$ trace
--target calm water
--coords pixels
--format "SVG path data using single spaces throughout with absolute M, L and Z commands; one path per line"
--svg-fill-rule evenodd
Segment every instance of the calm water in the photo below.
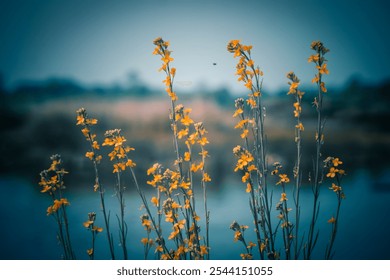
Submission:
M 388 236 L 390 228 L 388 213 L 390 213 L 390 183 L 385 175 L 380 179 L 374 181 L 366 172 L 362 171 L 344 181 L 344 187 L 347 197 L 342 206 L 340 227 L 335 247 L 336 251 L 335 259 L 390 259 L 390 242 Z M 46 209 L 50 202 L 49 198 L 39 193 L 39 188 L 17 179 L 2 177 L 0 181 L 1 202 L 0 207 L 0 218 L 2 222 L 2 229 L 0 233 L 0 259 L 59 259 L 62 254 L 55 238 L 56 226 L 53 218 L 46 216 Z M 239 255 L 242 251 L 242 244 L 233 242 L 233 232 L 228 228 L 232 221 L 236 220 L 241 224 L 252 225 L 248 203 L 248 197 L 242 184 L 225 186 L 223 191 L 209 193 L 209 208 L 211 215 L 210 235 L 211 241 L 211 259 L 240 259 Z M 99 195 L 91 191 L 85 192 L 76 192 L 68 188 L 67 196 L 71 203 L 69 209 L 71 234 L 74 247 L 78 259 L 88 259 L 85 251 L 90 245 L 90 233 L 81 225 L 87 218 L 87 213 L 93 211 L 100 215 L 97 220 L 97 224 L 103 226 L 102 216 L 99 211 Z M 143 249 L 140 239 L 144 236 L 145 232 L 141 226 L 139 216 L 143 213 L 140 209 L 141 202 L 137 194 L 129 194 L 126 198 L 127 222 L 129 226 L 128 246 L 130 259 L 143 259 Z M 323 259 L 323 249 L 329 235 L 329 226 L 326 222 L 335 211 L 335 194 L 324 187 L 321 194 L 321 205 L 322 213 L 319 217 L 320 239 L 316 251 L 315 258 Z M 96 258 L 103 259 L 109 259 L 107 244 L 104 233 L 97 236 Z M 116 233 L 116 221 L 115 214 L 118 210 L 116 197 L 108 189 L 106 197 L 109 207 L 113 210 L 111 219 L 112 231 Z M 307 189 L 302 191 L 302 203 L 310 208 L 311 202 L 311 191 Z M 309 220 L 309 211 L 302 210 L 302 231 L 306 228 L 304 222 Z M 254 240 L 252 231 L 248 230 L 246 235 L 250 240 Z M 121 257 L 121 251 L 118 244 L 116 250 L 117 257 Z M 199 202 L 197 206 L 199 210 L 203 207 Z M 278 189 L 275 198 L 280 198 Z M 113 237 L 118 242 L 118 235 Z

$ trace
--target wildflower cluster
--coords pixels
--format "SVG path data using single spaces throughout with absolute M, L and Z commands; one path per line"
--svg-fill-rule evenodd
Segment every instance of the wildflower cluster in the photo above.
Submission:
M 322 92 L 326 93 L 327 91 L 325 84 L 322 80 L 322 75 L 329 74 L 329 70 L 327 69 L 327 65 L 325 62 L 327 61 L 324 56 L 329 50 L 324 46 L 322 42 L 318 41 L 314 41 L 311 45 L 311 49 L 315 51 L 316 53 L 312 55 L 308 58 L 308 62 L 311 62 L 315 64 L 318 71 L 314 78 L 312 79 L 312 83 L 316 83 L 319 85 Z
M 254 164 L 254 158 L 252 154 L 247 150 L 239 145 L 233 149 L 233 154 L 238 158 L 236 166 L 234 170 L 236 173 L 238 170 L 242 170 L 244 174 L 242 177 L 242 182 L 247 184 L 246 193 L 252 192 L 253 188 L 253 183 L 251 179 L 251 174 L 252 172 L 256 172 L 257 170 L 256 166 Z
M 64 254 L 64 259 L 73 259 L 75 258 L 70 239 L 68 219 L 66 209 L 70 204 L 67 198 L 63 197 L 63 191 L 65 188 L 63 176 L 68 173 L 62 166 L 62 161 L 60 155 L 57 154 L 50 157 L 51 161 L 50 168 L 41 172 L 39 185 L 41 186 L 41 193 L 45 193 L 49 195 L 54 203 L 47 208 L 47 215 L 55 218 L 58 228 L 57 237 L 59 241 L 63 248 Z
M 91 160 L 97 163 L 97 164 L 101 162 L 102 156 L 97 154 L 97 152 L 100 148 L 100 146 L 97 141 L 96 138 L 96 134 L 91 133 L 91 127 L 97 124 L 97 119 L 91 118 L 89 118 L 85 109 L 84 108 L 80 108 L 77 112 L 77 121 L 76 125 L 80 125 L 84 128 L 81 130 L 86 139 L 90 144 L 91 148 L 90 147 L 90 151 L 86 152 L 85 156 Z
M 308 63 L 314 63 L 317 72 L 312 80 L 312 83 L 316 83 L 318 88 L 318 95 L 314 98 L 313 105 L 317 112 L 317 124 L 315 136 L 316 146 L 316 151 L 313 169 L 313 178 L 309 177 L 311 182 L 314 196 L 313 211 L 309 231 L 307 244 L 305 252 L 306 258 L 310 259 L 316 243 L 316 223 L 319 210 L 318 201 L 320 193 L 320 188 L 324 171 L 322 167 L 322 153 L 321 149 L 324 143 L 324 127 L 325 123 L 322 114 L 323 94 L 327 92 L 323 79 L 323 75 L 329 74 L 326 63 L 325 54 L 330 51 L 319 41 L 313 41 L 310 47 L 315 53 L 308 58 Z
M 159 71 L 164 71 L 166 74 L 166 78 L 163 82 L 166 86 L 166 92 L 173 102 L 177 100 L 178 99 L 176 94 L 173 90 L 173 83 L 176 72 L 176 68 L 173 67 L 171 68 L 169 63 L 173 61 L 174 59 L 170 56 L 171 52 L 168 48 L 169 46 L 169 41 L 164 41 L 161 37 L 157 37 L 153 42 L 156 46 L 153 52 L 154 55 L 159 55 L 161 56 L 161 60 L 163 63 Z
M 239 98 L 235 101 L 235 111 L 232 117 L 240 119 L 234 128 L 241 130 L 240 136 L 244 142 L 244 147 L 238 146 L 233 149 L 233 153 L 238 157 L 235 172 L 242 170 L 244 173 L 241 181 L 247 185 L 246 192 L 250 193 L 250 205 L 254 223 L 258 249 L 261 258 L 263 259 L 266 253 L 270 258 L 274 258 L 276 253 L 274 249 L 274 241 L 271 216 L 270 198 L 268 194 L 268 187 L 267 180 L 268 170 L 266 158 L 266 143 L 265 138 L 264 123 L 266 115 L 262 102 L 261 78 L 263 73 L 258 66 L 256 67 L 251 55 L 252 47 L 241 44 L 239 40 L 231 40 L 227 46 L 227 50 L 235 56 L 238 60 L 236 67 L 236 73 L 239 82 L 243 82 L 245 87 L 250 91 L 246 100 Z
M 191 109 L 175 102 L 179 99 L 173 90 L 173 85 L 176 69 L 169 65 L 174 59 L 170 56 L 169 43 L 158 37 L 153 42 L 156 46 L 153 54 L 160 55 L 163 63 L 159 71 L 165 71 L 166 77 L 163 82 L 166 86 L 166 90 L 171 100 L 171 108 L 170 119 L 176 156 L 173 169 L 164 169 L 158 162 L 148 169 L 147 174 L 153 177 L 147 183 L 156 189 L 156 196 L 152 196 L 151 203 L 156 207 L 157 219 L 148 212 L 147 219 L 140 219 L 149 234 L 152 227 L 145 227 L 144 222 L 150 221 L 157 236 L 156 243 L 156 252 L 161 259 L 203 259 L 208 255 L 209 241 L 208 233 L 209 215 L 207 206 L 206 183 L 211 182 L 211 176 L 205 171 L 206 160 L 208 153 L 206 147 L 209 142 L 206 136 L 207 132 L 202 122 L 194 122 L 190 115 Z M 205 214 L 206 236 L 202 239 L 200 235 L 199 217 L 195 207 L 195 187 L 198 177 L 203 191 L 204 206 Z M 172 224 L 172 230 L 167 239 L 173 241 L 175 249 L 169 249 L 165 245 L 165 240 L 163 236 L 161 223 L 163 214 L 166 222 Z M 143 238 L 141 242 L 146 246 L 150 246 L 150 242 Z
M 191 186 L 191 182 L 182 178 L 179 172 L 168 169 L 164 169 L 160 164 L 156 163 L 152 167 L 148 169 L 147 174 L 153 178 L 147 183 L 156 189 L 156 196 L 151 197 L 151 202 L 157 209 L 158 219 L 159 223 L 164 215 L 164 220 L 172 225 L 172 230 L 168 236 L 168 240 L 173 240 L 176 246 L 176 250 L 172 250 L 164 251 L 164 247 L 161 245 L 156 246 L 156 251 L 162 253 L 161 258 L 174 259 L 187 259 L 186 253 L 190 253 L 190 258 L 199 259 L 204 258 L 204 255 L 207 254 L 207 246 L 200 243 L 199 231 L 200 231 L 198 224 L 200 217 L 196 214 L 193 202 L 194 201 L 193 190 Z M 147 215 L 142 215 L 141 218 L 142 223 L 149 236 L 152 222 Z M 145 245 L 149 245 L 144 238 L 140 241 Z M 157 230 L 161 230 L 161 225 L 159 225 Z
M 142 225 L 145 229 L 147 232 L 147 237 L 142 238 L 141 241 L 141 242 L 144 246 L 144 253 L 145 259 L 146 259 L 150 250 L 154 244 L 154 241 L 151 237 L 150 239 L 150 234 L 152 230 L 152 227 L 151 222 L 148 215 L 146 214 L 144 214 L 140 217 Z
M 318 85 L 318 94 L 313 103 L 317 112 L 316 153 L 313 174 L 309 174 L 309 180 L 312 185 L 314 197 L 312 218 L 306 240 L 299 236 L 300 214 L 300 192 L 302 181 L 301 161 L 302 155 L 301 147 L 302 135 L 305 129 L 301 119 L 302 109 L 302 100 L 304 93 L 299 89 L 300 81 L 293 71 L 287 74 L 289 89 L 287 94 L 294 96 L 293 115 L 296 119 L 295 130 L 295 142 L 297 147 L 296 160 L 293 171 L 294 185 L 292 192 L 292 200 L 295 207 L 295 219 L 288 216 L 292 209 L 288 206 L 289 198 L 287 191 L 287 184 L 291 182 L 288 174 L 281 172 L 282 168 L 280 163 L 276 162 L 271 174 L 277 178 L 275 186 L 281 186 L 280 200 L 276 205 L 279 222 L 276 227 L 272 225 L 271 207 L 272 203 L 272 192 L 270 197 L 267 182 L 268 170 L 264 124 L 265 116 L 265 109 L 262 104 L 261 78 L 263 74 L 259 67 L 255 67 L 251 56 L 252 46 L 242 45 L 239 40 L 231 40 L 227 46 L 227 50 L 239 59 L 236 68 L 236 73 L 239 82 L 243 82 L 245 86 L 250 92 L 246 100 L 242 98 L 236 99 L 233 117 L 239 119 L 234 129 L 240 129 L 240 136 L 243 140 L 243 146 L 238 145 L 232 150 L 237 159 L 234 172 L 243 172 L 242 180 L 247 186 L 246 192 L 250 194 L 250 200 L 249 204 L 252 215 L 260 258 L 276 259 L 282 255 L 275 247 L 275 241 L 278 237 L 278 228 L 282 231 L 285 259 L 298 259 L 303 252 L 304 259 L 310 259 L 318 237 L 316 230 L 316 224 L 319 211 L 319 191 L 324 177 L 339 179 L 345 172 L 337 167 L 342 162 L 335 158 L 328 159 L 326 166 L 321 166 L 321 147 L 324 142 L 322 109 L 323 93 L 327 92 L 322 76 L 329 73 L 324 55 L 329 51 L 321 42 L 316 41 L 311 44 L 311 49 L 317 52 L 310 56 L 308 61 L 314 63 L 317 73 L 312 81 Z M 336 215 L 329 220 L 332 225 L 332 233 L 326 254 L 329 259 L 336 234 L 339 206 Z M 339 200 L 339 204 L 344 195 L 338 182 L 333 182 L 331 188 L 336 193 Z M 236 222 L 231 227 L 235 232 L 235 241 L 242 240 L 242 231 Z M 326 169 L 328 173 L 324 173 Z
M 329 157 L 324 160 L 324 168 L 329 171 L 326 175 L 326 177 L 332 180 L 331 187 L 328 188 L 335 193 L 337 197 L 337 204 L 336 213 L 332 215 L 328 222 L 332 226 L 329 240 L 329 244 L 327 246 L 325 256 L 326 259 L 331 259 L 334 254 L 333 248 L 338 228 L 340 211 L 342 200 L 345 199 L 345 195 L 342 186 L 341 188 L 342 179 L 346 174 L 344 170 L 339 167 L 344 163 L 337 157 Z
M 291 249 L 294 236 L 292 232 L 294 226 L 289 217 L 289 212 L 293 209 L 288 207 L 288 200 L 286 190 L 286 186 L 290 181 L 287 174 L 279 173 L 283 166 L 278 162 L 273 163 L 274 169 L 271 173 L 271 175 L 278 175 L 279 180 L 275 185 L 280 185 L 282 189 L 281 196 L 279 201 L 276 205 L 276 209 L 279 213 L 277 217 L 280 221 L 280 226 L 282 230 L 283 243 L 285 249 L 286 259 L 291 259 Z
M 241 254 L 240 255 L 242 259 L 247 260 L 253 259 L 252 249 L 257 245 L 251 241 L 247 243 L 244 234 L 246 229 L 250 228 L 249 227 L 245 225 L 239 225 L 236 221 L 232 221 L 234 222 L 230 225 L 230 229 L 234 231 L 234 242 L 240 241 L 243 245 L 245 249 L 246 252 Z M 262 245 L 263 247 L 259 249 L 263 251 L 265 246 L 263 243 Z
M 88 214 L 88 220 L 85 222 L 83 224 L 84 227 L 91 232 L 92 238 L 92 244 L 91 248 L 87 249 L 87 253 L 90 258 L 90 259 L 94 259 L 95 247 L 95 243 L 96 235 L 104 230 L 102 228 L 95 225 L 96 215 L 96 213 L 95 212 L 91 212 L 89 213 Z
M 128 152 L 136 150 L 133 148 L 123 144 L 127 141 L 121 133 L 121 129 L 110 130 L 106 131 L 105 136 L 104 142 L 103 142 L 102 146 L 106 146 L 113 147 L 113 151 L 108 154 L 110 161 L 116 161 L 113 165 L 113 173 L 117 173 L 123 171 L 127 168 L 131 168 L 136 166 L 136 163 L 128 157 Z
M 227 48 L 228 51 L 234 54 L 234 57 L 239 57 L 239 61 L 236 66 L 236 75 L 239 76 L 238 81 L 243 82 L 246 88 L 252 91 L 252 95 L 248 96 L 251 98 L 247 102 L 255 107 L 256 105 L 256 101 L 254 98 L 258 97 L 261 94 L 258 87 L 259 77 L 263 75 L 263 73 L 258 66 L 255 69 L 254 62 L 251 57 L 251 53 L 252 45 L 242 45 L 239 40 L 233 40 L 228 43 Z
M 287 94 L 290 95 L 290 94 L 294 96 L 295 97 L 295 101 L 293 105 L 294 107 L 294 117 L 297 118 L 297 125 L 295 126 L 296 130 L 296 136 L 295 140 L 296 142 L 301 139 L 300 138 L 300 131 L 304 131 L 304 127 L 300 119 L 300 118 L 302 110 L 301 104 L 302 106 L 302 98 L 304 94 L 304 92 L 303 92 L 298 89 L 300 82 L 300 81 L 294 72 L 290 72 L 286 75 L 289 80 L 288 84 L 291 85 Z
M 319 215 L 319 197 L 321 186 L 329 180 L 329 189 L 335 193 L 338 202 L 336 210 L 328 221 L 331 226 L 331 233 L 325 252 L 325 259 L 331 259 L 334 254 L 334 244 L 338 229 L 341 204 L 345 197 L 341 182 L 345 172 L 341 167 L 343 163 L 338 157 L 328 157 L 324 161 L 321 148 L 324 143 L 324 120 L 322 114 L 323 95 L 328 91 L 322 78 L 329 73 L 324 55 L 330 50 L 317 40 L 310 45 L 314 52 L 307 61 L 315 64 L 316 73 L 312 81 L 319 89 L 313 103 L 317 113 L 317 124 L 315 137 L 316 151 L 313 160 L 313 171 L 308 175 L 313 195 L 313 204 L 309 229 L 302 235 L 299 230 L 301 213 L 300 192 L 302 181 L 301 159 L 302 155 L 301 147 L 302 135 L 305 129 L 301 120 L 303 92 L 299 89 L 300 81 L 294 72 L 287 73 L 289 89 L 287 94 L 294 97 L 293 115 L 296 120 L 295 128 L 296 160 L 292 172 L 282 171 L 282 165 L 278 162 L 274 162 L 273 169 L 269 170 L 266 142 L 265 124 L 266 110 L 263 104 L 262 81 L 263 73 L 252 58 L 252 46 L 241 44 L 239 40 L 231 40 L 226 49 L 238 60 L 235 74 L 249 92 L 246 98 L 236 98 L 233 118 L 237 119 L 236 128 L 243 143 L 233 148 L 233 153 L 237 160 L 233 171 L 239 173 L 249 198 L 249 207 L 253 220 L 255 240 L 248 242 L 245 235 L 249 226 L 234 221 L 229 227 L 234 233 L 233 241 L 242 243 L 245 251 L 240 255 L 242 259 L 253 259 L 257 255 L 262 259 L 278 259 L 283 256 L 287 259 L 311 259 L 319 234 L 316 225 Z M 107 155 L 112 165 L 112 172 L 116 180 L 115 191 L 119 204 L 119 210 L 116 216 L 119 227 L 119 244 L 123 252 L 124 259 L 128 259 L 127 241 L 128 227 L 125 217 L 125 173 L 129 174 L 142 201 L 140 221 L 147 235 L 140 240 L 144 247 L 145 260 L 153 248 L 155 257 L 163 260 L 210 259 L 209 227 L 210 215 L 207 203 L 207 186 L 212 180 L 206 169 L 206 160 L 209 156 L 207 131 L 202 122 L 195 122 L 191 117 L 191 109 L 177 103 L 178 97 L 174 90 L 174 81 L 177 69 L 170 65 L 174 60 L 171 56 L 170 43 L 159 37 L 153 41 L 155 46 L 153 54 L 160 56 L 162 64 L 159 70 L 165 73 L 164 85 L 171 104 L 169 117 L 173 138 L 175 157 L 171 167 L 167 168 L 158 163 L 153 164 L 146 172 L 149 179 L 146 183 L 155 192 L 148 200 L 138 182 L 135 172 L 136 163 L 130 158 L 130 152 L 136 150 L 127 145 L 127 140 L 119 129 L 108 130 L 105 134 L 103 143 L 99 144 L 97 137 L 92 128 L 98 123 L 97 119 L 90 118 L 84 108 L 77 110 L 76 125 L 81 126 L 81 131 L 90 146 L 84 155 L 93 163 L 95 175 L 93 190 L 100 193 L 100 204 L 104 220 L 104 228 L 96 226 L 96 212 L 88 212 L 88 220 L 82 224 L 91 234 L 92 241 L 87 253 L 90 259 L 95 259 L 95 240 L 98 233 L 105 231 L 112 259 L 116 258 L 114 250 L 114 238 L 110 231 L 110 218 L 111 212 L 106 209 L 104 196 L 105 192 L 100 179 L 100 165 L 103 160 L 100 146 L 107 146 L 110 150 Z M 49 169 L 42 171 L 40 180 L 41 192 L 49 195 L 53 202 L 47 209 L 47 214 L 56 220 L 58 227 L 58 239 L 64 250 L 64 259 L 75 259 L 71 244 L 66 208 L 71 204 L 62 194 L 65 187 L 63 177 L 67 172 L 62 167 L 61 156 L 54 155 Z M 202 192 L 204 217 L 201 218 L 196 197 L 199 188 Z M 280 194 L 275 208 L 273 196 L 276 189 Z M 275 184 L 269 186 L 269 174 L 273 176 Z M 290 182 L 294 184 L 291 195 L 288 191 Z M 282 240 L 284 249 L 276 248 Z
M 95 176 L 95 180 L 93 188 L 94 192 L 99 192 L 100 196 L 100 202 L 103 214 L 106 229 L 107 239 L 109 246 L 111 257 L 113 259 L 115 259 L 113 240 L 112 236 L 110 232 L 109 218 L 109 214 L 107 212 L 105 204 L 105 192 L 100 180 L 99 171 L 98 167 L 102 159 L 102 155 L 98 154 L 99 149 L 100 151 L 100 146 L 97 140 L 96 141 L 97 136 L 92 131 L 92 127 L 98 123 L 98 120 L 93 118 L 89 118 L 86 109 L 81 108 L 76 111 L 77 115 L 76 121 L 76 125 L 81 125 L 82 127 L 81 131 L 90 145 L 90 150 L 86 153 L 86 157 L 92 161 L 94 168 Z

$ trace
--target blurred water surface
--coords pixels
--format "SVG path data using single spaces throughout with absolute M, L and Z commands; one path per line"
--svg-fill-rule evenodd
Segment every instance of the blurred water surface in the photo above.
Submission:
M 335 247 L 336 251 L 335 259 L 390 259 L 390 242 L 387 235 L 390 229 L 388 220 L 390 193 L 390 185 L 386 173 L 381 176 L 373 178 L 366 170 L 361 170 L 352 177 L 347 177 L 343 185 L 347 196 L 342 206 L 340 227 Z M 56 240 L 56 225 L 54 219 L 46 215 L 46 209 L 51 201 L 39 192 L 39 187 L 17 178 L 1 177 L 0 182 L 1 201 L 0 206 L 0 218 L 2 222 L 2 229 L 0 233 L 0 259 L 61 259 L 61 249 Z M 209 193 L 208 200 L 211 213 L 210 235 L 211 241 L 211 259 L 240 259 L 239 254 L 243 251 L 242 244 L 233 242 L 233 232 L 228 228 L 232 221 L 236 220 L 241 224 L 249 225 L 250 229 L 245 233 L 248 240 L 255 240 L 252 228 L 247 195 L 242 184 L 230 182 L 216 191 Z M 90 233 L 81 225 L 87 218 L 87 213 L 94 211 L 98 213 L 97 225 L 104 226 L 100 209 L 99 195 L 91 190 L 84 190 L 68 188 L 65 193 L 72 205 L 68 208 L 73 245 L 78 259 L 87 259 L 86 249 L 90 247 Z M 128 192 L 126 196 L 126 220 L 129 226 L 128 243 L 129 255 L 131 259 L 144 259 L 143 247 L 139 240 L 146 235 L 139 218 L 143 212 L 140 199 L 137 194 Z M 321 213 L 318 219 L 318 227 L 320 231 L 320 239 L 313 258 L 322 259 L 325 246 L 328 239 L 330 226 L 327 221 L 336 210 L 336 195 L 324 185 L 321 194 Z M 114 191 L 107 188 L 106 197 L 107 205 L 111 210 L 111 223 L 114 239 L 118 244 L 116 213 L 118 213 L 118 206 Z M 311 200 L 311 188 L 303 188 L 302 193 L 302 232 L 307 231 L 307 224 L 310 218 Z M 98 234 L 96 246 L 96 259 L 110 259 L 105 234 Z M 121 249 L 117 243 L 116 250 L 117 257 L 121 259 Z M 274 197 L 277 201 L 280 196 L 280 190 L 276 188 Z M 197 209 L 202 218 L 202 204 L 198 202 Z M 149 255 L 150 260 L 154 258 L 153 250 Z M 274 211 L 274 217 L 278 214 Z

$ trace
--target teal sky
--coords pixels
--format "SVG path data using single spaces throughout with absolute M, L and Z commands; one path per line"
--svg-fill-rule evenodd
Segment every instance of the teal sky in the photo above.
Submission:
M 253 58 L 264 72 L 264 88 L 274 89 L 287 88 L 285 74 L 294 70 L 303 82 L 309 82 L 314 73 L 313 66 L 307 63 L 307 57 L 311 54 L 310 43 L 314 40 L 322 40 L 331 51 L 328 56 L 330 74 L 327 80 L 330 85 L 341 86 L 354 75 L 366 82 L 376 83 L 390 77 L 390 62 L 388 29 L 390 25 L 387 1 L 319 1 L 315 0 L 289 1 L 276 0 L 270 1 L 214 1 L 196 0 L 134 1 L 66 0 L 19 1 L 1 0 L 0 5 L 0 68 L 6 87 L 13 87 L 21 81 L 61 77 L 74 79 L 86 85 L 99 85 L 126 84 L 129 72 L 137 72 L 146 84 L 156 87 L 162 87 L 163 74 L 156 71 L 160 66 L 160 59 L 152 55 L 154 38 L 160 36 L 171 42 L 172 55 L 177 72 L 176 85 L 178 90 L 195 90 L 204 86 L 215 88 L 226 86 L 235 90 L 243 88 L 235 81 L 235 60 L 226 50 L 227 42 L 232 39 L 241 39 L 243 43 L 253 45 Z

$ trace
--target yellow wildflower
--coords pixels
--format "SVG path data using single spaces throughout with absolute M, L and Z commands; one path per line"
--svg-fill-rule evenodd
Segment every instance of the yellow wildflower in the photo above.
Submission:
M 204 173 L 203 176 L 203 177 L 202 181 L 206 182 L 210 182 L 211 180 L 210 175 L 209 177 L 208 173 Z
M 334 178 L 339 171 L 339 170 L 333 167 L 332 166 L 326 176 L 327 177 Z
M 252 254 L 244 253 L 246 254 L 242 253 L 240 255 L 243 260 L 249 260 L 253 259 L 253 258 Z
M 178 98 L 175 92 L 172 92 L 169 87 L 166 89 L 166 93 L 167 92 L 169 97 L 170 97 L 172 101 L 174 101 L 178 100 Z
M 183 139 L 181 138 L 185 136 L 188 135 L 189 131 L 189 130 L 190 129 L 186 128 L 181 130 L 178 132 L 178 139 Z
M 325 87 L 325 83 L 323 82 L 321 82 L 320 87 L 322 92 L 326 93 L 327 92 L 327 88 Z
M 98 120 L 97 122 L 97 119 L 86 119 L 85 122 L 86 124 L 93 125 L 97 124 Z
M 160 59 L 165 63 L 163 64 L 168 64 L 170 62 L 174 60 L 171 56 L 170 58 L 170 51 L 166 50 L 165 51 L 165 55 Z
M 191 185 L 191 182 L 188 182 L 182 181 L 180 185 L 180 187 L 184 189 L 188 189 Z
M 78 115 L 77 117 L 77 121 L 76 125 L 84 125 L 85 123 L 85 119 L 83 115 Z
M 195 122 L 187 115 L 186 115 L 180 120 L 183 125 L 188 126 L 193 123 Z
M 260 247 L 260 251 L 263 252 L 266 247 L 267 246 L 263 243 L 261 243 Z
M 160 245 L 159 244 L 156 248 L 155 253 L 158 252 L 163 252 L 163 247 Z
M 175 216 L 173 215 L 172 211 L 167 211 L 169 212 L 165 213 L 165 221 L 168 222 L 173 223 L 174 221 L 173 217 Z
M 285 183 L 289 183 L 290 181 L 290 180 L 286 174 L 279 174 L 280 179 L 278 183 L 277 181 L 277 184 Z
M 186 198 L 184 208 L 187 209 L 189 209 L 191 205 L 190 206 L 190 201 L 191 200 L 187 199 Z
M 333 166 L 337 167 L 336 166 L 343 164 L 342 163 L 344 162 L 340 161 L 340 159 L 339 158 L 335 158 L 332 160 Z
M 174 201 L 171 205 L 172 210 L 173 209 L 176 209 L 181 208 L 181 205 Z
M 85 222 L 84 221 L 83 225 L 85 228 L 89 228 L 90 226 L 91 225 L 95 222 L 90 220 L 89 220 Z
M 157 208 L 159 205 L 159 201 L 157 197 L 153 196 L 151 200 L 151 201 Z
M 207 246 L 203 245 L 201 245 L 200 248 L 200 255 L 202 255 L 202 256 L 206 254 L 208 254 L 208 250 Z
M 254 160 L 253 156 L 248 152 L 244 153 L 243 153 L 238 160 L 237 163 L 236 167 L 234 171 L 237 172 L 237 170 L 241 169 L 241 170 L 251 162 Z
M 203 159 L 207 157 L 208 155 L 208 151 L 204 150 L 203 150 L 198 154 L 201 155 Z
M 256 246 L 256 244 L 252 242 L 249 242 L 248 246 L 247 247 L 248 249 L 252 248 Z
M 319 82 L 319 78 L 316 74 L 315 76 L 312 80 L 312 83 L 318 83 Z
M 236 129 L 239 128 L 243 128 L 244 126 L 248 121 L 247 119 L 245 119 L 241 120 L 234 128 Z
M 124 171 L 126 168 L 127 162 L 126 164 L 122 162 L 117 162 L 119 163 L 114 164 L 114 171 L 113 169 L 112 173 L 117 173 L 121 171 Z
M 235 231 L 234 238 L 234 242 L 238 242 L 237 241 L 242 239 L 242 233 L 239 231 Z
M 141 242 L 145 247 L 149 242 L 149 239 L 147 238 L 143 238 L 142 237 Z
M 88 128 L 84 127 L 81 131 L 85 137 L 89 137 L 89 134 L 90 130 Z
M 101 148 L 100 147 L 97 141 L 93 141 L 92 146 L 93 148 L 97 150 Z
M 335 183 L 332 183 L 332 186 L 329 188 L 335 192 L 339 192 L 343 189 L 339 186 L 338 187 Z
M 97 233 L 103 232 L 103 228 L 95 226 L 92 228 L 92 231 L 99 232 Z
M 151 181 L 147 181 L 147 184 L 152 185 L 154 187 L 155 187 L 157 183 L 161 182 L 162 178 L 162 175 L 160 174 L 154 174 L 153 176 L 153 180 Z
M 289 91 L 287 94 L 295 94 L 299 85 L 299 82 L 291 82 L 290 86 Z
M 248 173 L 249 172 L 256 170 L 257 170 L 256 166 L 252 164 L 253 165 L 250 165 L 247 169 Z
M 242 112 L 244 112 L 242 108 L 238 108 L 233 115 L 233 117 L 236 117 L 242 114 L 244 113 Z
M 156 163 L 154 165 L 147 170 L 147 175 L 154 174 L 156 170 L 160 167 L 160 164 Z
M 301 131 L 304 131 L 304 127 L 302 123 L 303 122 L 298 122 L 300 123 L 294 126 Z
M 281 193 L 281 197 L 280 200 L 281 202 L 289 200 L 287 198 L 287 197 L 286 193 Z
M 125 165 L 129 167 L 131 167 L 131 168 L 136 166 L 136 162 L 135 164 L 131 159 L 128 159 Z
M 315 55 L 311 55 L 308 59 L 309 64 L 311 62 L 315 62 L 319 61 L 319 54 L 313 54 Z
M 316 67 L 319 71 L 320 74 L 329 74 L 329 70 L 327 68 L 327 64 L 325 63 L 321 66 L 316 66 Z
M 245 172 L 244 176 L 242 176 L 242 181 L 243 183 L 247 182 L 250 177 L 250 173 L 249 172 Z
M 181 231 L 175 228 L 173 232 L 172 231 L 168 238 L 170 240 L 175 238 L 180 232 Z
M 91 160 L 93 160 L 94 156 L 94 152 L 86 152 L 85 156 Z
M 245 87 L 251 90 L 253 85 L 252 84 L 252 80 L 249 79 L 245 85 Z
M 203 137 L 196 142 L 202 146 L 204 146 L 209 143 L 208 139 L 205 137 Z

